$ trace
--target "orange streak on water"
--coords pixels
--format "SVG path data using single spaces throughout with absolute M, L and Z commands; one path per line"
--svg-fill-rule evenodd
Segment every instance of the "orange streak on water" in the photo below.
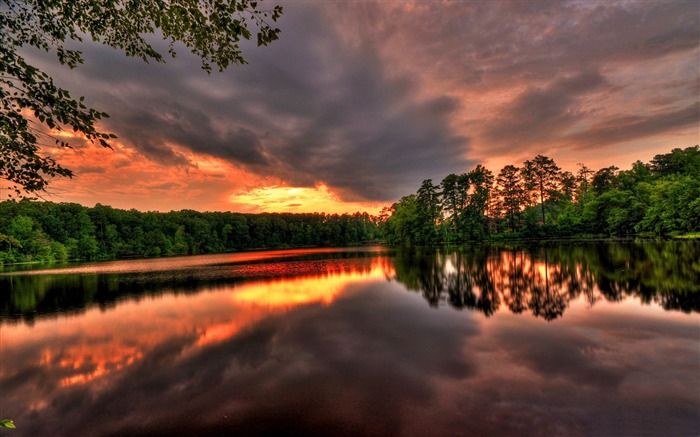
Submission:
M 181 357 L 185 357 L 204 347 L 231 339 L 244 329 L 272 315 L 291 310 L 299 306 L 315 304 L 330 305 L 344 293 L 351 284 L 369 280 L 382 280 L 394 274 L 386 259 L 378 258 L 373 260 L 336 260 L 336 262 L 252 264 L 253 273 L 273 274 L 273 279 L 251 282 L 190 296 L 165 295 L 157 298 L 125 302 L 107 311 L 92 309 L 79 316 L 39 321 L 34 326 L 20 325 L 3 327 L 2 346 L 5 351 L 17 351 L 29 343 L 43 344 L 33 361 L 58 377 L 54 383 L 61 388 L 90 383 L 93 391 L 110 385 L 120 372 L 136 363 L 166 341 L 178 338 L 190 343 L 181 351 Z M 301 272 L 315 272 L 301 276 L 283 277 Z M 10 369 L 3 369 L 3 374 L 12 373 Z M 36 404 L 35 409 L 42 409 L 42 404 Z M 302 270 L 285 271 L 291 267 Z

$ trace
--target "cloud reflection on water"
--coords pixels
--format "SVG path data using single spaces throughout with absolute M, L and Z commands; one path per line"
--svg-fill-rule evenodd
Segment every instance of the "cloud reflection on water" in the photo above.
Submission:
M 197 293 L 173 294 L 171 286 L 184 283 L 165 274 L 132 277 L 120 286 L 131 287 L 140 279 L 151 278 L 143 287 L 151 293 L 160 277 L 163 293 L 135 295 L 136 299 L 119 301 L 108 309 L 92 307 L 70 317 L 39 317 L 32 323 L 5 323 L 2 327 L 2 415 L 14 418 L 19 428 L 14 435 L 281 435 L 640 435 L 689 435 L 700 427 L 700 357 L 697 313 L 666 312 L 656 305 L 641 305 L 629 295 L 609 295 L 590 284 L 602 296 L 592 308 L 587 293 L 573 295 L 567 287 L 566 315 L 553 323 L 529 313 L 454 311 L 455 305 L 426 306 L 428 296 L 406 292 L 406 284 L 439 284 L 429 279 L 451 274 L 472 265 L 465 261 L 441 271 L 442 259 L 431 254 L 414 260 L 427 277 L 407 268 L 405 254 L 395 258 L 377 254 L 367 257 L 313 259 L 244 265 L 255 279 L 248 282 L 210 282 L 202 271 L 190 285 Z M 489 287 L 485 270 L 465 270 L 478 301 L 502 302 L 496 308 L 507 306 L 507 299 Z M 569 268 L 563 259 L 557 272 L 539 268 L 542 261 L 536 252 L 523 266 L 552 278 Z M 51 297 L 60 281 L 45 289 Z M 577 268 L 578 274 L 601 271 Z M 274 273 L 275 269 L 287 269 L 287 276 Z M 510 282 L 498 276 L 495 284 Z

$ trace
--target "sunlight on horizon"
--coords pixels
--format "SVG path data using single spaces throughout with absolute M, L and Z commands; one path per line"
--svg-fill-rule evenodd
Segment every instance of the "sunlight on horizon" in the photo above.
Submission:
M 344 213 L 365 212 L 372 214 L 377 214 L 385 204 L 381 202 L 359 202 L 343 201 L 337 193 L 333 191 L 325 184 L 320 183 L 313 187 L 300 187 L 275 185 L 256 188 L 246 191 L 241 191 L 228 197 L 233 205 L 257 205 L 257 212 L 276 212 L 340 214 Z

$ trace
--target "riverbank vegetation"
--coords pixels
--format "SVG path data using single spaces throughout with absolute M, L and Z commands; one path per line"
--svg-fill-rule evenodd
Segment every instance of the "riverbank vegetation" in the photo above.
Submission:
M 459 244 L 469 241 L 560 238 L 601 238 L 637 236 L 664 237 L 700 232 L 700 149 L 696 146 L 655 156 L 649 163 L 635 162 L 630 169 L 622 170 L 614 166 L 593 170 L 580 163 L 577 174 L 561 170 L 551 158 L 539 155 L 519 166 L 507 165 L 496 175 L 481 165 L 466 173 L 448 175 L 437 185 L 430 180 L 424 181 L 416 193 L 405 197 L 382 212 L 381 228 L 383 236 L 390 244 L 407 245 Z
M 25 199 L 19 202 L 0 202 L 0 263 L 37 262 L 51 262 L 71 260 L 94 260 L 222 253 L 246 250 L 297 247 L 343 246 L 357 245 L 380 237 L 375 218 L 366 213 L 344 214 L 302 214 L 282 213 L 244 214 L 225 212 L 200 212 L 189 210 L 164 213 L 117 209 L 99 204 L 91 208 L 72 203 L 35 202 Z
M 148 257 L 231 252 L 243 250 L 356 245 L 382 239 L 391 245 L 450 245 L 476 241 L 505 241 L 522 239 L 638 237 L 697 236 L 700 227 L 700 149 L 695 146 L 655 156 L 650 163 L 635 162 L 630 169 L 621 171 L 613 166 L 593 170 L 581 164 L 576 175 L 559 169 L 553 159 L 540 155 L 517 166 L 508 164 L 496 175 L 480 164 L 468 173 L 447 175 L 437 186 L 430 180 L 424 181 L 417 192 L 384 209 L 378 217 L 363 213 L 337 215 L 280 213 L 246 214 L 227 212 L 199 212 L 188 210 L 164 213 L 120 210 L 99 204 L 92 208 L 70 203 L 39 202 L 27 200 L 0 202 L 0 264 Z

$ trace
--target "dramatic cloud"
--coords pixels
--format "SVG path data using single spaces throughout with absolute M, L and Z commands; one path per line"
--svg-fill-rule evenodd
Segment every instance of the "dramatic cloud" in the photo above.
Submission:
M 604 85 L 605 81 L 598 72 L 580 74 L 573 77 L 566 77 L 556 80 L 542 88 L 529 88 L 512 100 L 508 106 L 503 109 L 501 113 L 487 124 L 484 137 L 489 144 L 502 145 L 505 152 L 535 142 L 543 143 L 551 141 L 585 118 L 586 114 L 581 111 L 579 100 L 581 96 L 595 91 Z
M 697 102 L 698 66 L 700 62 L 700 25 L 696 5 L 686 2 L 459 2 L 438 5 L 418 2 L 414 4 L 394 4 L 383 20 L 393 25 L 376 26 L 379 8 L 371 7 L 360 12 L 349 6 L 346 12 L 357 15 L 363 31 L 374 26 L 373 38 L 378 41 L 388 41 L 382 53 L 397 70 L 421 77 L 426 89 L 437 90 L 461 98 L 463 110 L 453 118 L 455 128 L 469 133 L 472 140 L 466 155 L 492 164 L 517 163 L 538 153 L 547 153 L 567 164 L 584 161 L 593 166 L 628 165 L 627 143 L 636 142 L 636 158 L 645 160 L 680 144 L 693 145 L 698 139 L 698 111 L 669 123 L 678 113 Z M 643 129 L 623 124 L 615 134 L 608 137 L 598 128 L 607 121 L 630 117 L 646 118 Z M 605 152 L 591 155 L 586 148 L 593 143 Z M 665 102 L 665 107 L 650 107 L 650 99 Z
M 43 55 L 33 56 L 65 86 L 87 96 L 89 102 L 112 115 L 105 125 L 119 136 L 119 144 L 130 150 L 132 162 L 175 180 L 182 190 L 169 198 L 173 208 L 181 207 L 182 195 L 201 199 L 202 189 L 208 194 L 196 203 L 210 209 L 231 209 L 228 198 L 274 187 L 310 189 L 323 184 L 343 202 L 362 202 L 371 209 L 415 191 L 423 179 L 440 180 L 450 172 L 461 173 L 482 162 L 496 173 L 505 164 L 521 162 L 543 152 L 567 169 L 582 161 L 592 168 L 613 165 L 623 168 L 638 159 L 648 161 L 656 154 L 696 144 L 700 134 L 698 101 L 700 53 L 700 17 L 693 1 L 653 2 L 537 2 L 288 2 L 281 23 L 281 39 L 265 49 L 246 45 L 244 53 L 250 64 L 207 76 L 200 68 L 199 60 L 183 51 L 166 65 L 149 65 L 93 43 L 84 47 L 86 63 L 73 71 L 57 68 Z M 225 180 L 195 189 L 187 179 L 191 171 L 211 178 L 204 161 L 217 161 Z M 77 175 L 92 175 L 100 163 L 87 152 Z M 62 198 L 88 202 L 75 185 L 61 184 Z M 116 201 L 146 209 L 147 193 Z M 93 186 L 93 203 L 110 196 L 109 188 Z M 129 191 L 134 180 L 123 180 L 119 185 Z
M 587 130 L 572 134 L 567 137 L 580 148 L 586 150 L 612 142 L 622 142 L 644 137 L 673 131 L 680 128 L 695 127 L 700 119 L 700 104 L 696 103 L 675 111 L 665 111 L 659 115 L 639 116 L 630 115 L 604 120 L 592 125 Z

